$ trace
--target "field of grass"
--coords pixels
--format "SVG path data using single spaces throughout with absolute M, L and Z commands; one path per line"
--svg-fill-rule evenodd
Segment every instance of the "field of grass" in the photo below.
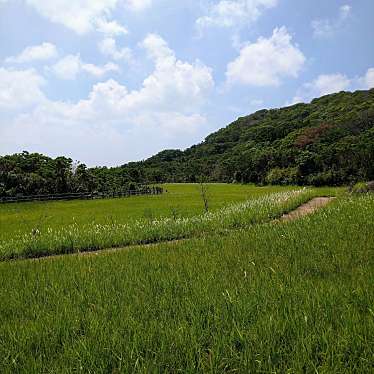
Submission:
M 289 223 L 260 223 L 222 235 L 214 234 L 178 243 L 160 244 L 151 248 L 143 247 L 129 248 L 125 251 L 84 256 L 70 256 L 52 259 L 0 262 L 0 373 L 83 372 L 92 373 L 207 372 L 316 373 L 368 373 L 373 371 L 374 341 L 374 195 L 360 197 L 342 196 L 327 207 L 312 215 Z
M 169 192 L 161 197 L 152 196 L 113 200 L 47 203 L 29 203 L 18 205 L 3 205 L 4 217 L 1 222 L 6 231 L 0 239 L 0 260 L 27 257 L 38 257 L 56 254 L 62 254 L 119 247 L 134 244 L 144 244 L 199 236 L 215 233 L 225 233 L 229 230 L 247 227 L 253 224 L 269 221 L 291 210 L 312 197 L 324 193 L 336 194 L 337 190 L 304 189 L 296 188 L 292 190 L 278 187 L 268 188 L 258 188 L 251 186 L 223 185 L 210 185 L 208 189 L 210 210 L 208 214 L 204 213 L 195 214 L 202 211 L 202 203 L 197 185 L 171 185 L 167 186 Z M 50 216 L 50 221 L 35 223 L 35 218 L 39 213 L 32 212 L 33 205 L 36 211 L 44 208 Z M 138 218 L 141 207 L 145 208 L 148 215 Z M 173 208 L 176 196 L 182 208 Z M 81 214 L 84 204 L 87 204 L 87 212 Z M 95 220 L 95 211 L 100 212 Z M 135 216 L 128 216 L 132 210 Z M 18 209 L 18 215 L 13 213 Z M 23 227 L 22 221 L 27 222 Z M 121 216 L 121 209 L 125 213 Z
M 120 199 L 76 201 L 38 202 L 0 205 L 0 240 L 12 238 L 21 233 L 28 233 L 35 229 L 41 229 L 45 227 L 56 228 L 66 227 L 72 224 L 83 225 L 90 223 L 104 224 L 109 222 L 126 223 L 130 220 L 168 217 L 175 215 L 182 217 L 193 216 L 203 212 L 203 205 L 199 193 L 199 186 L 192 184 L 163 184 L 166 194 L 153 196 L 142 196 Z M 291 191 L 294 187 L 264 187 L 260 188 L 249 185 L 242 185 L 210 184 L 208 190 L 210 207 L 213 211 L 229 204 L 242 201 L 276 192 Z

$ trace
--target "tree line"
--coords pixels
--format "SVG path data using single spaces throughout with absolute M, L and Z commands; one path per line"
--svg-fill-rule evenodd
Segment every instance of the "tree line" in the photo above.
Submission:
M 137 191 L 144 190 L 144 186 L 136 182 L 126 171 L 119 168 L 89 168 L 84 164 L 75 162 L 70 158 L 62 157 L 58 157 L 54 159 L 38 153 L 29 153 L 25 151 L 21 153 L 0 157 L 0 197 L 6 197 L 40 195 L 80 193 L 121 194 L 131 191 Z

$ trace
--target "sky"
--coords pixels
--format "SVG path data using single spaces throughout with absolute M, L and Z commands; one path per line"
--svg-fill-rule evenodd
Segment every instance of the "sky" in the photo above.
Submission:
M 344 90 L 349 91 L 374 87 L 374 0 L 79 0 L 0 0 L 0 155 L 29 151 L 42 153 L 52 157 L 63 155 L 91 166 L 113 166 L 144 159 L 164 149 L 183 149 L 203 141 L 206 136 L 240 117 L 264 108 L 278 108 L 300 102 L 308 102 L 315 97 Z

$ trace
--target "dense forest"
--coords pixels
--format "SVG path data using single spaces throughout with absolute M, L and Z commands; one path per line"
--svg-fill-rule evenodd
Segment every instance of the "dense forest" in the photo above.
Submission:
M 40 154 L 23 153 L 0 157 L 0 196 L 6 196 L 74 192 L 113 191 L 119 192 L 130 189 L 142 184 L 169 182 L 196 182 L 203 176 L 206 181 L 266 184 L 335 185 L 351 184 L 361 180 L 374 180 L 374 89 L 368 91 L 342 92 L 315 99 L 309 104 L 298 104 L 281 109 L 261 110 L 248 116 L 240 118 L 225 128 L 210 135 L 201 143 L 185 150 L 166 150 L 144 161 L 129 163 L 120 167 L 110 168 L 102 167 L 88 168 L 83 164 L 76 164 L 71 159 L 64 157 L 53 159 Z
M 138 181 L 169 182 L 194 182 L 202 175 L 209 181 L 234 182 L 264 184 L 338 185 L 353 183 L 357 181 L 374 179 L 374 89 L 368 91 L 342 92 L 315 99 L 309 104 L 298 104 L 281 109 L 261 110 L 248 116 L 240 118 L 228 126 L 207 137 L 205 141 L 184 151 L 174 150 L 166 150 L 142 162 L 123 166 L 123 170 L 138 170 Z

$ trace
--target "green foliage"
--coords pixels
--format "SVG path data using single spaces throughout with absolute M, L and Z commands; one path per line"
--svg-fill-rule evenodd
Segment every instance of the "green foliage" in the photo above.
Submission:
M 295 185 L 298 183 L 299 179 L 299 169 L 296 167 L 292 168 L 274 168 L 270 170 L 265 179 L 266 183 L 274 185 L 285 185 L 289 184 L 291 185 Z
M 358 182 L 352 187 L 351 192 L 357 194 L 363 193 L 367 193 L 374 188 L 370 188 L 368 183 L 362 182 Z
M 285 224 L 265 224 L 234 232 L 226 236 L 218 235 L 150 248 L 146 247 L 93 256 L 72 256 L 40 261 L 16 261 L 0 264 L 0 372 L 5 373 L 198 373 L 371 373 L 373 368 L 374 344 L 374 277 L 374 196 L 368 194 L 339 199 L 323 210 L 303 219 Z
M 214 212 L 208 211 L 207 206 L 204 207 L 204 213 L 200 215 L 175 219 L 175 216 L 156 219 L 154 210 L 148 207 L 144 210 L 144 215 L 142 219 L 121 224 L 112 219 L 103 225 L 95 222 L 80 225 L 74 223 L 65 227 L 54 228 L 40 225 L 26 234 L 0 241 L 0 259 L 22 258 L 48 256 L 48 255 L 72 253 L 139 244 L 153 243 L 163 241 L 194 237 L 221 232 L 223 234 L 232 229 L 246 228 L 256 224 L 274 219 L 295 208 L 319 192 L 304 188 L 298 190 L 271 194 L 256 199 L 252 199 L 222 208 Z
M 57 201 L 10 204 L 0 204 L 0 242 L 5 242 L 20 236 L 29 234 L 34 229 L 43 230 L 47 227 L 54 229 L 62 229 L 74 225 L 81 227 L 88 224 L 100 224 L 104 225 L 115 222 L 119 224 L 124 224 L 143 219 L 146 210 L 151 209 L 154 217 L 158 219 L 175 216 L 170 210 L 171 206 L 178 207 L 178 214 L 180 218 L 191 217 L 202 213 L 203 209 L 198 187 L 194 184 L 167 184 L 163 186 L 167 192 L 161 195 L 147 196 L 138 196 L 129 198 L 94 200 Z M 270 186 L 258 188 L 252 185 L 209 184 L 209 196 L 210 210 L 215 211 L 231 204 L 241 202 L 247 199 L 254 199 L 271 193 L 291 191 L 293 188 L 286 186 Z
M 23 153 L 0 157 L 0 197 L 7 197 L 37 195 L 47 194 L 82 193 L 102 192 L 106 193 L 134 191 L 141 187 L 135 182 L 133 176 L 120 168 L 88 168 L 83 164 L 75 164 L 70 158 L 60 157 L 53 159 L 40 154 L 24 152 Z
M 374 180 L 374 89 L 368 91 L 346 92 L 325 96 L 314 100 L 309 104 L 299 104 L 281 109 L 263 110 L 239 119 L 228 126 L 207 137 L 205 141 L 182 152 L 173 150 L 165 151 L 143 162 L 124 165 L 123 170 L 139 169 L 137 182 L 151 181 L 158 182 L 196 182 L 202 175 L 210 181 L 220 182 L 269 183 L 296 183 L 302 185 L 340 185 L 349 184 L 362 180 Z

